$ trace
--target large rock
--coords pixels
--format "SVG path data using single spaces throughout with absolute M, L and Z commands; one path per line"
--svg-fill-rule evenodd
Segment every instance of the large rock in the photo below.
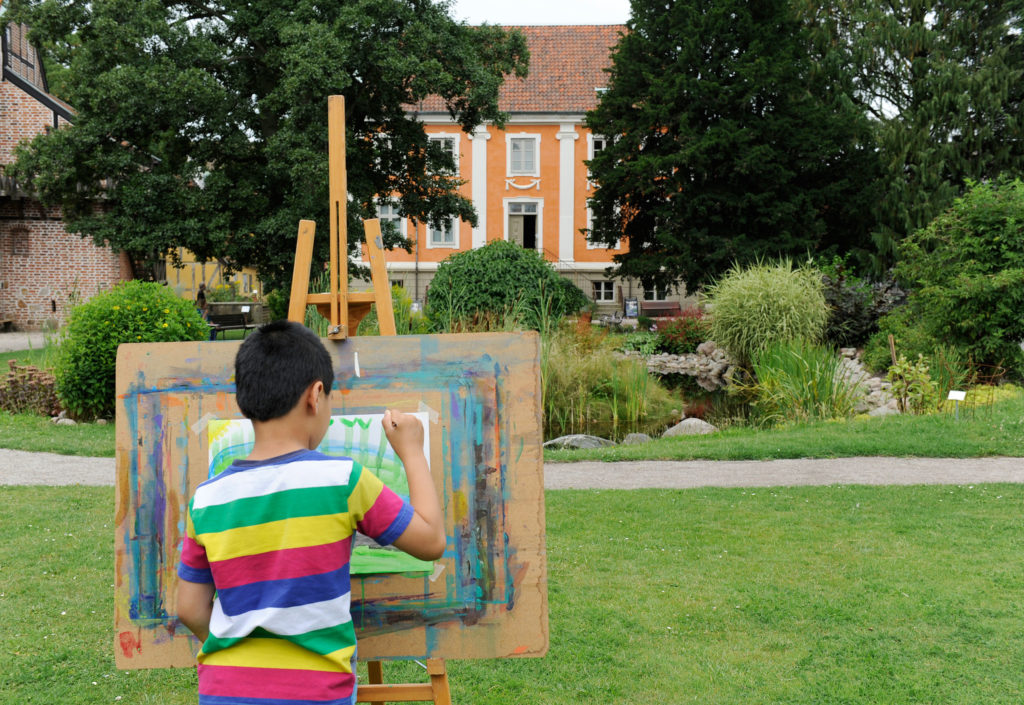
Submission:
M 568 449 L 588 449 L 612 446 L 617 445 L 612 441 L 594 436 L 583 434 L 574 434 L 553 439 L 548 441 L 543 444 L 545 448 Z
M 630 433 L 621 441 L 621 445 L 635 445 L 647 443 L 653 440 L 651 436 L 643 433 Z
M 686 418 L 679 423 L 665 431 L 662 437 L 669 437 L 685 435 L 702 435 L 712 433 L 718 431 L 717 427 L 698 418 Z

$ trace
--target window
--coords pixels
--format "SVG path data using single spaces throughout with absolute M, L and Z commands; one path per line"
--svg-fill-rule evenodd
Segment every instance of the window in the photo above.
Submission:
M 390 286 L 394 288 L 394 287 L 398 287 L 404 289 L 404 279 L 390 279 Z
M 617 240 L 615 244 L 610 247 L 608 245 L 601 242 L 593 242 L 591 239 L 594 226 L 592 210 L 588 207 L 586 212 L 587 214 L 587 249 L 595 249 L 616 250 L 621 248 L 621 239 Z
M 528 135 L 524 133 L 514 136 L 507 136 L 508 158 L 507 170 L 509 176 L 539 176 L 539 135 Z
M 650 289 L 644 288 L 643 300 L 648 301 L 665 301 L 668 297 L 668 293 L 667 289 L 661 286 Z
M 451 157 L 454 166 L 454 170 L 449 173 L 456 175 L 459 173 L 459 162 L 458 137 L 454 135 L 440 134 L 442 135 L 433 135 L 429 136 L 429 141 L 437 145 Z
M 380 221 L 382 233 L 390 230 L 394 234 L 405 237 L 405 220 L 396 204 L 388 203 L 380 203 L 378 206 L 378 217 Z
M 593 289 L 593 300 L 596 302 L 614 302 L 615 298 L 614 285 L 612 281 L 592 281 Z
M 591 144 L 591 154 L 589 155 L 591 159 L 599 152 L 604 150 L 607 145 L 607 141 L 605 137 L 597 135 L 592 135 Z
M 510 215 L 536 215 L 538 211 L 536 202 L 509 202 L 509 211 Z
M 428 241 L 428 247 L 457 247 L 456 232 L 457 222 L 455 218 L 443 221 L 440 227 L 428 225 L 429 234 Z

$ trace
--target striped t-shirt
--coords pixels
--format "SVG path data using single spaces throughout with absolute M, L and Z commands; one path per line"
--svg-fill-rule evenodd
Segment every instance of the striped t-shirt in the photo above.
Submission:
M 411 506 L 354 461 L 303 450 L 268 460 L 235 462 L 225 472 L 201 484 L 190 502 L 178 576 L 185 581 L 214 584 L 216 591 L 208 636 L 198 656 L 199 704 L 204 705 L 233 705 L 255 703 L 266 705 L 355 703 L 355 634 L 350 615 L 350 559 L 355 529 L 387 545 L 404 533 L 414 513 Z

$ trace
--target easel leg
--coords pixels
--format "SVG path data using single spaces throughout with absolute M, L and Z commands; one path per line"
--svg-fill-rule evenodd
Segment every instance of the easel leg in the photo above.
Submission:
M 435 705 L 451 705 L 451 698 L 445 660 L 442 658 L 427 659 L 427 669 L 430 676 L 431 684 L 433 691 L 433 697 Z
M 383 684 L 383 665 L 381 661 L 367 661 L 368 677 L 368 682 L 371 684 Z
M 365 703 L 409 702 L 432 702 L 436 705 L 452 705 L 446 667 L 444 659 L 427 659 L 427 668 L 430 679 L 429 683 L 383 684 L 382 662 L 378 661 L 367 661 L 368 675 L 368 683 L 358 688 L 358 702 Z

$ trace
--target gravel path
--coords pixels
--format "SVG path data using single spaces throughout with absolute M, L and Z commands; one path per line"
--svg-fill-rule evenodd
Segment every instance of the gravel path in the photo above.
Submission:
M 0 352 L 4 352 L 19 351 L 31 349 L 38 349 L 44 347 L 46 343 L 46 334 L 39 332 L 4 332 L 0 334 Z
M 753 461 L 666 461 L 545 463 L 545 488 L 550 489 L 626 489 L 649 488 L 744 487 L 850 484 L 889 485 L 925 484 L 966 484 L 999 482 L 1024 483 L 1024 458 L 997 457 L 993 458 L 948 459 L 874 457 Z M 114 485 L 115 459 L 68 456 L 0 449 L 0 485 Z

